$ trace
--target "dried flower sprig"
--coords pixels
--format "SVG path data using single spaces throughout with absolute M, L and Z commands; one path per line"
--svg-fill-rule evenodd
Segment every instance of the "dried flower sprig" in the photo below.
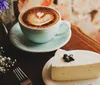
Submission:
M 17 60 L 15 59 L 11 59 L 10 57 L 6 57 L 5 54 L 5 52 L 2 46 L 0 48 L 0 73 L 7 73 L 5 72 L 9 71 L 10 68 L 14 66 Z
M 2 0 L 0 0 L 0 14 L 1 14 L 3 10 L 8 9 L 9 9 L 8 5 L 9 5 L 6 1 Z
M 16 62 L 16 60 L 17 59 L 13 60 L 9 57 L 1 56 L 0 54 L 0 72 L 5 73 L 7 70 L 8 72 L 10 68 L 13 67 Z

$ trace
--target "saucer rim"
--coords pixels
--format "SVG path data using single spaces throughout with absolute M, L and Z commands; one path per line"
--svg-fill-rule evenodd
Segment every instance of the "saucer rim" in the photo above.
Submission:
M 11 35 L 12 29 L 14 29 L 18 24 L 19 26 L 19 22 L 17 22 L 17 24 L 16 22 L 10 30 L 10 33 L 9 38 L 13 45 L 19 49 L 20 49 L 27 52 L 33 52 L 31 53 L 35 52 L 33 53 L 38 53 L 51 52 L 56 50 L 62 47 L 66 44 L 68 43 L 71 38 L 72 34 L 71 28 L 69 28 L 69 33 L 68 31 L 69 35 L 67 39 L 66 37 L 66 41 L 62 44 L 59 46 L 58 46 L 55 48 L 50 49 L 46 50 L 29 50 L 22 48 L 24 47 L 19 47 L 12 38 L 12 33 Z M 65 33 L 67 33 L 66 31 Z M 21 29 L 20 28 L 20 30 L 21 30 Z M 47 43 L 48 43 L 48 42 L 47 41 Z M 35 42 L 35 44 L 36 44 L 36 43 Z

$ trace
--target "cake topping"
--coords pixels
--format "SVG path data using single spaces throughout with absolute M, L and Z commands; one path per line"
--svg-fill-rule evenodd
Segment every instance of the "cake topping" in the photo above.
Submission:
M 65 62 L 69 62 L 74 61 L 73 55 L 71 54 L 69 55 L 65 54 L 64 53 L 63 58 Z

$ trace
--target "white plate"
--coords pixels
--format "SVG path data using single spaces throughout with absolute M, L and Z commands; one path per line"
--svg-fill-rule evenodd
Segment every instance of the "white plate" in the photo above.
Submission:
M 87 80 L 73 81 L 60 82 L 54 81 L 50 78 L 51 69 L 51 65 L 53 58 L 53 56 L 51 59 L 47 61 L 47 62 L 44 66 L 42 72 L 42 76 L 43 80 L 46 85 L 100 85 L 100 78 L 91 79 Z M 68 52 L 72 52 L 70 53 L 75 52 L 73 53 L 77 52 L 81 53 L 80 52 L 82 53 L 79 55 L 83 55 L 82 54 L 87 56 L 91 56 L 91 55 L 95 57 L 97 54 L 97 53 L 91 51 L 79 50 L 74 50 L 70 51 L 66 51 Z M 77 74 L 78 76 L 78 73 Z
M 55 38 L 48 42 L 43 44 L 40 44 L 34 43 L 26 39 L 22 32 L 20 28 L 19 23 L 16 23 L 12 28 L 10 31 L 10 39 L 13 44 L 18 48 L 25 51 L 32 52 L 48 52 L 53 51 L 63 46 L 70 40 L 71 36 L 71 29 L 68 30 L 70 31 L 63 33 L 65 34 L 59 35 L 61 36 L 56 36 Z

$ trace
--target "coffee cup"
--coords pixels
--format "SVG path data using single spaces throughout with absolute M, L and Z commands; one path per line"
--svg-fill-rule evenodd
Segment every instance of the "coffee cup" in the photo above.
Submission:
M 18 18 L 19 20 L 20 27 L 23 33 L 27 39 L 32 41 L 36 43 L 44 43 L 49 41 L 53 39 L 54 37 L 59 36 L 70 29 L 71 27 L 70 23 L 69 21 L 65 21 L 61 20 L 61 16 L 59 12 L 53 8 L 45 6 L 40 6 L 38 7 L 34 7 L 20 13 Z M 62 27 L 65 26 L 67 27 Z

